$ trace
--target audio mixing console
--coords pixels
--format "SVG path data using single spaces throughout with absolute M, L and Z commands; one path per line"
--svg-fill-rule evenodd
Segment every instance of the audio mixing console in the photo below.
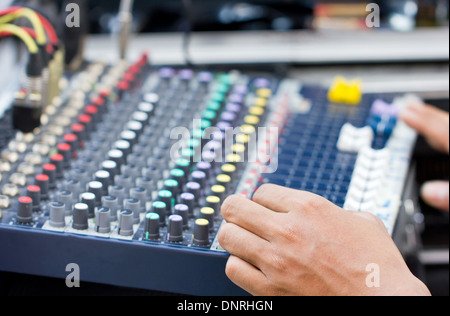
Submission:
M 382 219 L 389 231 L 393 234 L 416 134 L 395 118 L 402 102 L 391 95 L 364 94 L 358 105 L 329 102 L 326 88 L 305 86 L 295 80 L 243 73 L 238 71 L 224 72 L 150 66 L 145 55 L 132 65 L 122 62 L 112 66 L 101 63 L 89 63 L 83 70 L 64 79 L 64 89 L 43 112 L 41 127 L 26 135 L 12 130 L 11 110 L 1 120 L 0 152 L 0 270 L 60 278 L 67 277 L 66 266 L 74 262 L 80 267 L 81 281 L 85 281 L 184 294 L 205 295 L 234 295 L 247 294 L 227 280 L 224 270 L 228 255 L 218 244 L 216 236 L 221 224 L 220 205 L 227 195 L 235 193 L 250 197 L 257 187 L 264 183 L 272 183 L 316 193 L 347 209 L 372 212 Z M 249 154 L 253 139 L 267 147 L 255 147 L 271 155 L 269 160 Z M 170 137 L 173 131 L 181 127 L 188 131 L 189 138 Z M 230 129 L 236 131 L 229 147 L 225 139 Z M 260 127 L 271 127 L 265 136 L 258 135 Z M 181 145 L 175 158 L 173 152 L 177 144 Z

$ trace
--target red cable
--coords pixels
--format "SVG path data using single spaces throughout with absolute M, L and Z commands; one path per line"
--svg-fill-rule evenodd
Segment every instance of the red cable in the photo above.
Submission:
M 49 21 L 43 16 L 37 12 L 36 12 L 49 38 L 50 42 L 54 45 L 58 45 L 59 41 L 59 40 L 55 31 L 55 30 Z M 2 10 L 0 10 L 0 16 L 1 16 L 13 13 L 18 10 L 22 9 L 27 7 L 13 6 Z

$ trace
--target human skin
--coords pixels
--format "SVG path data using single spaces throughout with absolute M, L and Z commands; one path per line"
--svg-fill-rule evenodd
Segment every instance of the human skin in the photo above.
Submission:
M 430 105 L 424 104 L 420 102 L 413 102 L 404 110 L 400 114 L 399 118 L 426 138 L 430 145 L 437 150 L 449 155 L 449 113 L 438 109 Z M 421 196 L 425 202 L 434 207 L 443 211 L 449 211 L 449 181 L 431 181 L 426 183 L 425 183 L 421 190 Z
M 269 184 L 260 187 L 255 194 L 252 201 L 237 195 L 227 198 L 222 207 L 222 214 L 227 223 L 222 226 L 218 236 L 220 244 L 231 254 L 226 267 L 226 273 L 230 280 L 253 295 L 262 296 L 277 296 L 281 295 L 296 296 L 334 296 L 379 295 L 383 296 L 400 295 L 431 295 L 426 286 L 411 273 L 398 250 L 381 221 L 372 214 L 346 211 L 319 196 L 306 192 L 294 190 Z M 370 264 L 377 264 L 380 272 L 380 287 L 369 287 L 366 282 L 369 273 L 366 269 Z
M 231 254 L 226 267 L 226 273 L 230 280 L 253 295 L 352 295 L 372 295 L 389 296 L 393 295 L 426 296 L 431 294 L 424 284 L 411 273 L 381 221 L 369 213 L 346 211 L 319 196 L 309 193 L 267 184 L 259 188 L 251 201 L 240 196 L 232 196 L 226 199 L 222 207 L 222 214 L 227 223 L 223 225 L 218 235 L 220 244 Z M 438 150 L 449 153 L 449 114 L 431 106 L 416 102 L 408 105 L 400 114 L 400 119 L 426 137 L 430 144 Z M 441 181 L 431 181 L 423 186 L 421 192 L 423 199 L 431 205 L 445 211 L 449 211 L 449 183 Z M 378 265 L 380 273 L 380 286 L 369 287 L 366 282 L 369 272 L 365 269 L 372 264 Z

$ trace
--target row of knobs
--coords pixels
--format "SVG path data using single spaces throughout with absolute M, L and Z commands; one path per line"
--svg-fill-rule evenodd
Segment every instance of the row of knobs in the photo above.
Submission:
M 167 228 L 167 241 L 172 242 L 180 242 L 184 241 L 183 232 L 186 227 L 188 208 L 184 209 L 180 207 L 179 214 L 170 215 Z M 195 221 L 193 235 L 193 244 L 197 246 L 206 246 L 210 244 L 209 235 L 213 219 L 200 218 Z M 160 229 L 161 225 L 161 217 L 159 213 L 153 212 L 145 214 L 144 235 L 145 240 L 161 240 L 161 235 Z M 72 228 L 81 231 L 89 229 L 89 205 L 85 203 L 76 203 L 73 208 L 73 215 Z M 33 199 L 28 196 L 21 196 L 19 200 L 18 210 L 16 219 L 19 223 L 26 224 L 33 223 Z M 126 209 L 119 212 L 118 234 L 122 236 L 132 236 L 134 233 L 133 226 L 136 222 L 134 212 Z M 66 225 L 66 208 L 64 203 L 60 202 L 52 202 L 50 205 L 50 226 L 57 228 L 64 228 Z M 96 211 L 95 229 L 98 233 L 107 234 L 111 232 L 111 210 L 105 206 Z M 166 207 L 164 202 L 155 202 L 153 206 L 155 211 L 161 210 L 165 212 Z M 95 195 L 87 192 L 85 198 L 95 199 Z M 215 212 L 209 212 L 213 217 Z M 206 217 L 209 213 L 205 211 Z

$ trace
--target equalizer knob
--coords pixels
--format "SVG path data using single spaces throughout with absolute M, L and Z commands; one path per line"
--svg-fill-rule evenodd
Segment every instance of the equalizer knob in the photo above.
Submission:
M 33 210 L 33 201 L 31 197 L 27 196 L 23 196 L 19 198 L 19 202 L 17 212 L 17 222 L 20 223 L 25 224 L 34 222 L 33 221 L 33 216 L 32 218 Z
M 127 210 L 122 210 L 119 214 L 119 226 L 118 231 L 119 235 L 124 236 L 132 236 L 133 234 L 133 226 L 134 218 L 133 211 Z
M 194 224 L 193 244 L 196 246 L 207 246 L 210 244 L 209 235 L 209 221 L 205 219 L 201 218 L 203 219 L 197 219 Z
M 160 218 L 159 214 L 151 212 L 146 214 L 145 218 L 144 235 L 145 239 L 150 240 L 159 240 L 160 238 Z
M 50 220 L 49 222 L 50 226 L 58 228 L 62 228 L 66 226 L 65 218 L 65 214 L 66 208 L 64 203 L 60 202 L 52 202 L 50 205 Z
M 87 230 L 88 228 L 88 216 L 89 208 L 87 204 L 83 203 L 78 203 L 74 205 L 73 216 L 73 220 L 72 227 L 76 230 Z
M 169 220 L 167 232 L 167 240 L 170 242 L 182 242 L 183 240 L 183 218 L 179 215 L 170 215 Z
M 110 222 L 111 218 L 111 212 L 109 208 L 103 207 L 97 211 L 96 216 L 96 231 L 99 233 L 109 233 L 111 230 L 111 226 Z

